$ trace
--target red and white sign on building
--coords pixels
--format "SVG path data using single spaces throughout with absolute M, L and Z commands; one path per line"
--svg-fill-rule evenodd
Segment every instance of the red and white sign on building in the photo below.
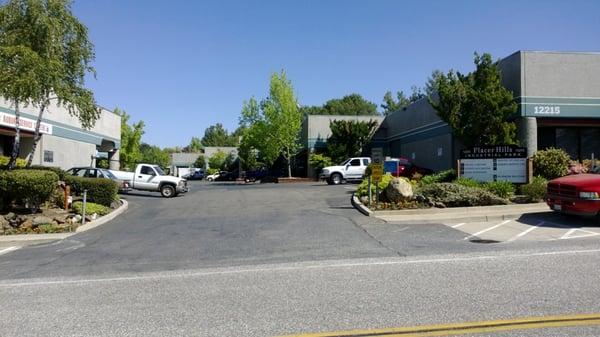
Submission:
M 28 118 L 20 117 L 19 120 L 19 125 L 22 130 L 30 131 L 35 132 L 36 125 L 36 121 Z M 10 115 L 5 113 L 0 113 L 0 126 L 5 126 L 9 127 L 14 128 L 16 123 L 16 118 L 14 115 Z M 52 134 L 52 125 L 42 122 L 39 129 L 40 133 L 45 134 Z

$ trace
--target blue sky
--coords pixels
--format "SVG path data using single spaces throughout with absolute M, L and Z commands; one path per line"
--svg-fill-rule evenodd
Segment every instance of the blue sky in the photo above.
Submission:
M 187 145 L 192 136 L 201 136 L 209 125 L 220 122 L 231 131 L 235 129 L 243 101 L 253 96 L 261 100 L 267 93 L 269 75 L 285 68 L 302 105 L 321 105 L 327 100 L 356 92 L 379 105 L 386 90 L 409 92 L 412 85 L 422 86 L 434 69 L 468 71 L 472 69 L 473 51 L 489 52 L 497 59 L 520 50 L 600 51 L 600 1 L 352 1 L 348 0 L 302 1 L 233 1 L 75 0 L 73 11 L 88 27 L 95 46 L 97 79 L 90 78 L 87 84 L 95 92 L 98 103 L 110 109 L 116 106 L 126 110 L 134 121 L 144 120 L 147 126 L 143 141 L 160 146 Z

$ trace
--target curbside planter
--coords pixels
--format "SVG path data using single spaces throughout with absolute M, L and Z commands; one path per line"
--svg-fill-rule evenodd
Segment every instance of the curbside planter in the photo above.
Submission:
M 77 227 L 76 232 L 40 234 L 27 234 L 5 235 L 0 236 L 0 242 L 28 242 L 37 241 L 44 242 L 49 241 L 62 240 L 74 235 L 94 228 L 104 224 L 110 221 L 127 210 L 128 208 L 128 203 L 125 199 L 120 199 L 121 203 L 121 206 L 105 216 L 89 222 L 84 225 Z
M 372 216 L 374 212 L 364 205 L 362 203 L 357 196 L 353 193 L 351 198 L 351 202 L 352 204 L 358 211 L 367 216 Z

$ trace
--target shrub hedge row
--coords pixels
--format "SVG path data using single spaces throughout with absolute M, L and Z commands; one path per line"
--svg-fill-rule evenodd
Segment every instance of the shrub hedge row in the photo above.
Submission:
M 2 209 L 14 201 L 28 204 L 30 208 L 38 209 L 40 205 L 48 200 L 58 185 L 59 178 L 56 173 L 46 170 L 29 170 L 18 169 L 9 171 L 0 171 L 0 201 Z
M 111 180 L 100 178 L 89 178 L 67 175 L 65 175 L 64 180 L 67 185 L 71 186 L 71 194 L 78 195 L 83 195 L 84 190 L 87 190 L 87 200 L 96 203 L 106 206 L 110 206 L 112 202 L 116 200 L 118 191 L 118 184 Z

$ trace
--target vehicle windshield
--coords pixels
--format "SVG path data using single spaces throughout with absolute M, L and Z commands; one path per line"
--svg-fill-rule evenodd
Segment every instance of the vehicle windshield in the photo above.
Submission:
M 346 160 L 340 164 L 339 165 L 339 166 L 343 166 L 347 164 L 351 161 L 351 158 L 350 158 Z
M 163 176 L 166 175 L 162 169 L 158 166 L 153 166 L 153 167 L 159 176 Z
M 107 170 L 101 170 L 102 173 L 107 177 L 111 179 L 117 179 L 117 177 L 109 171 Z

